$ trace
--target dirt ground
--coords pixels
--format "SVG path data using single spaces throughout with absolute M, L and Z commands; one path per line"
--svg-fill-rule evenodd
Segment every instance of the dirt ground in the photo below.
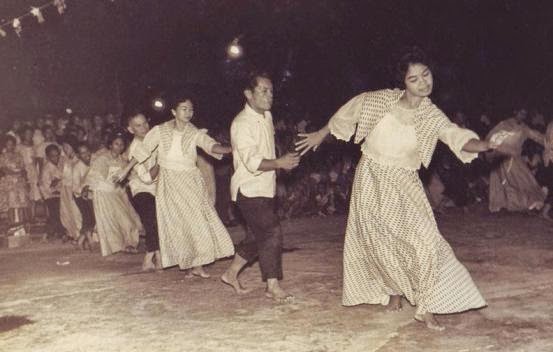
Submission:
M 296 219 L 282 224 L 285 232 L 284 285 L 298 298 L 294 304 L 279 305 L 264 297 L 257 264 L 247 269 L 241 274 L 245 284 L 256 289 L 246 296 L 237 296 L 217 279 L 229 264 L 229 260 L 222 260 L 208 267 L 211 279 L 185 279 L 184 273 L 175 268 L 153 273 L 139 273 L 142 255 L 120 254 L 104 258 L 97 252 L 79 252 L 67 244 L 34 242 L 26 248 L 0 250 L 0 351 L 154 351 L 158 352 L 181 351 L 364 351 L 459 351 L 553 351 L 553 225 L 533 216 L 522 214 L 489 215 L 482 204 L 466 214 L 454 208 L 439 218 L 440 229 L 468 269 L 489 304 L 482 310 L 438 317 L 447 328 L 444 332 L 433 332 L 413 320 L 414 308 L 404 302 L 404 311 L 397 313 L 387 313 L 382 306 L 365 305 L 345 308 L 341 306 L 342 254 L 345 217 Z M 237 242 L 243 235 L 241 228 L 232 228 L 233 237 Z

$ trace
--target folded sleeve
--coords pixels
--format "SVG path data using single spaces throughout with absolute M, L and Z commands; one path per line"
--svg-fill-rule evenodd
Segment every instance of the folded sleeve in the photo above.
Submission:
M 255 175 L 260 175 L 263 171 L 258 170 L 260 165 L 264 158 L 258 150 L 258 144 L 251 132 L 252 127 L 244 123 L 236 122 L 231 127 L 231 141 L 234 157 L 238 157 L 240 161 L 246 168 L 249 172 Z
M 338 110 L 330 119 L 328 123 L 329 128 L 332 135 L 341 140 L 348 141 L 355 132 L 356 126 L 360 119 L 360 115 L 365 93 L 358 95 L 351 99 Z
M 219 143 L 207 134 L 207 129 L 200 129 L 196 137 L 196 145 L 206 152 L 208 154 L 214 158 L 221 160 L 223 156 L 222 154 L 214 153 L 212 151 L 213 146 Z
M 449 123 L 442 128 L 439 133 L 439 139 L 444 143 L 449 146 L 451 150 L 457 157 L 460 160 L 464 163 L 469 163 L 473 160 L 478 157 L 478 153 L 468 152 L 461 150 L 467 142 L 472 139 L 480 139 L 478 135 L 474 132 L 468 129 L 462 128 L 454 123 Z
M 136 143 L 136 145 L 133 149 L 132 153 L 130 157 L 134 158 L 140 163 L 142 163 L 148 159 L 157 148 L 159 144 L 160 140 L 160 133 L 159 128 L 160 127 L 156 126 L 149 131 L 141 142 Z

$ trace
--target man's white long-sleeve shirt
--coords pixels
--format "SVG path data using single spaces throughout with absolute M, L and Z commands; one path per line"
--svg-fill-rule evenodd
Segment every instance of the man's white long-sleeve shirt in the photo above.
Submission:
M 260 171 L 258 169 L 263 159 L 271 160 L 276 158 L 274 136 L 274 127 L 271 113 L 267 111 L 263 114 L 258 113 L 247 104 L 245 108 L 235 117 L 231 125 L 230 131 L 233 154 L 234 173 L 231 179 L 231 196 L 233 201 L 237 200 L 238 191 L 247 197 L 267 197 L 271 198 L 275 196 L 276 188 L 276 171 Z

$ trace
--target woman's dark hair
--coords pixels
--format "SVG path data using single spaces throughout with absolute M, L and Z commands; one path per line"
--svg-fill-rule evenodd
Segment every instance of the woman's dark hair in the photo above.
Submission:
M 125 145 L 127 144 L 126 135 L 123 131 L 121 131 L 117 130 L 109 134 L 109 135 L 106 141 L 108 149 L 109 148 L 110 148 L 112 144 L 115 140 L 119 138 L 123 141 Z
M 263 71 L 254 70 L 249 73 L 244 85 L 244 90 L 248 90 L 252 91 L 257 87 L 258 83 L 258 78 L 264 78 L 270 80 L 272 80 L 270 76 L 267 72 Z
M 396 66 L 395 71 L 395 78 L 396 84 L 400 89 L 405 89 L 405 77 L 410 65 L 419 63 L 424 65 L 428 67 L 433 72 L 433 63 L 431 60 L 422 49 L 416 46 L 413 46 L 404 51 L 400 57 Z
M 181 91 L 175 93 L 171 95 L 170 99 L 169 104 L 170 109 L 174 109 L 173 110 L 177 108 L 179 104 L 188 101 L 194 103 L 194 101 L 193 97 L 191 93 L 187 91 Z

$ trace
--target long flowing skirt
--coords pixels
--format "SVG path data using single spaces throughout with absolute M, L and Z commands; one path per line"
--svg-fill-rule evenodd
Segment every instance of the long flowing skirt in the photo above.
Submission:
M 503 208 L 512 211 L 518 211 L 527 210 L 532 207 L 537 208 L 541 208 L 546 198 L 546 193 L 543 192 L 540 186 L 522 158 L 518 157 L 510 157 L 501 162 L 498 166 L 491 171 L 490 175 L 489 198 L 489 211 L 496 212 Z
M 206 186 L 200 172 L 197 168 L 189 170 L 177 171 L 161 168 L 156 195 L 156 206 L 160 249 L 162 266 L 167 267 L 178 265 L 181 269 L 185 269 L 211 263 L 217 259 L 234 255 L 234 247 L 228 231 L 222 223 L 209 199 Z
M 74 239 L 77 239 L 82 225 L 82 217 L 80 212 L 75 202 L 73 195 L 72 190 L 70 186 L 63 186 L 61 191 L 60 198 L 60 219 L 63 226 L 66 230 L 68 236 Z
M 121 251 L 129 247 L 136 247 L 139 242 L 139 233 L 142 229 L 142 225 L 138 216 L 135 210 L 132 206 L 125 191 L 120 190 L 109 192 L 96 190 L 94 193 L 93 204 L 96 221 L 97 232 L 100 243 L 102 256 L 106 256 L 116 252 Z
M 450 246 L 440 234 L 421 182 L 416 171 L 381 165 L 363 156 L 357 168 L 352 193 L 344 247 L 344 270 L 343 305 L 348 306 L 360 304 L 388 304 L 390 295 L 403 295 L 412 304 L 417 306 L 417 314 L 428 312 L 441 314 L 458 312 L 485 306 L 485 302 L 464 266 L 457 260 Z

